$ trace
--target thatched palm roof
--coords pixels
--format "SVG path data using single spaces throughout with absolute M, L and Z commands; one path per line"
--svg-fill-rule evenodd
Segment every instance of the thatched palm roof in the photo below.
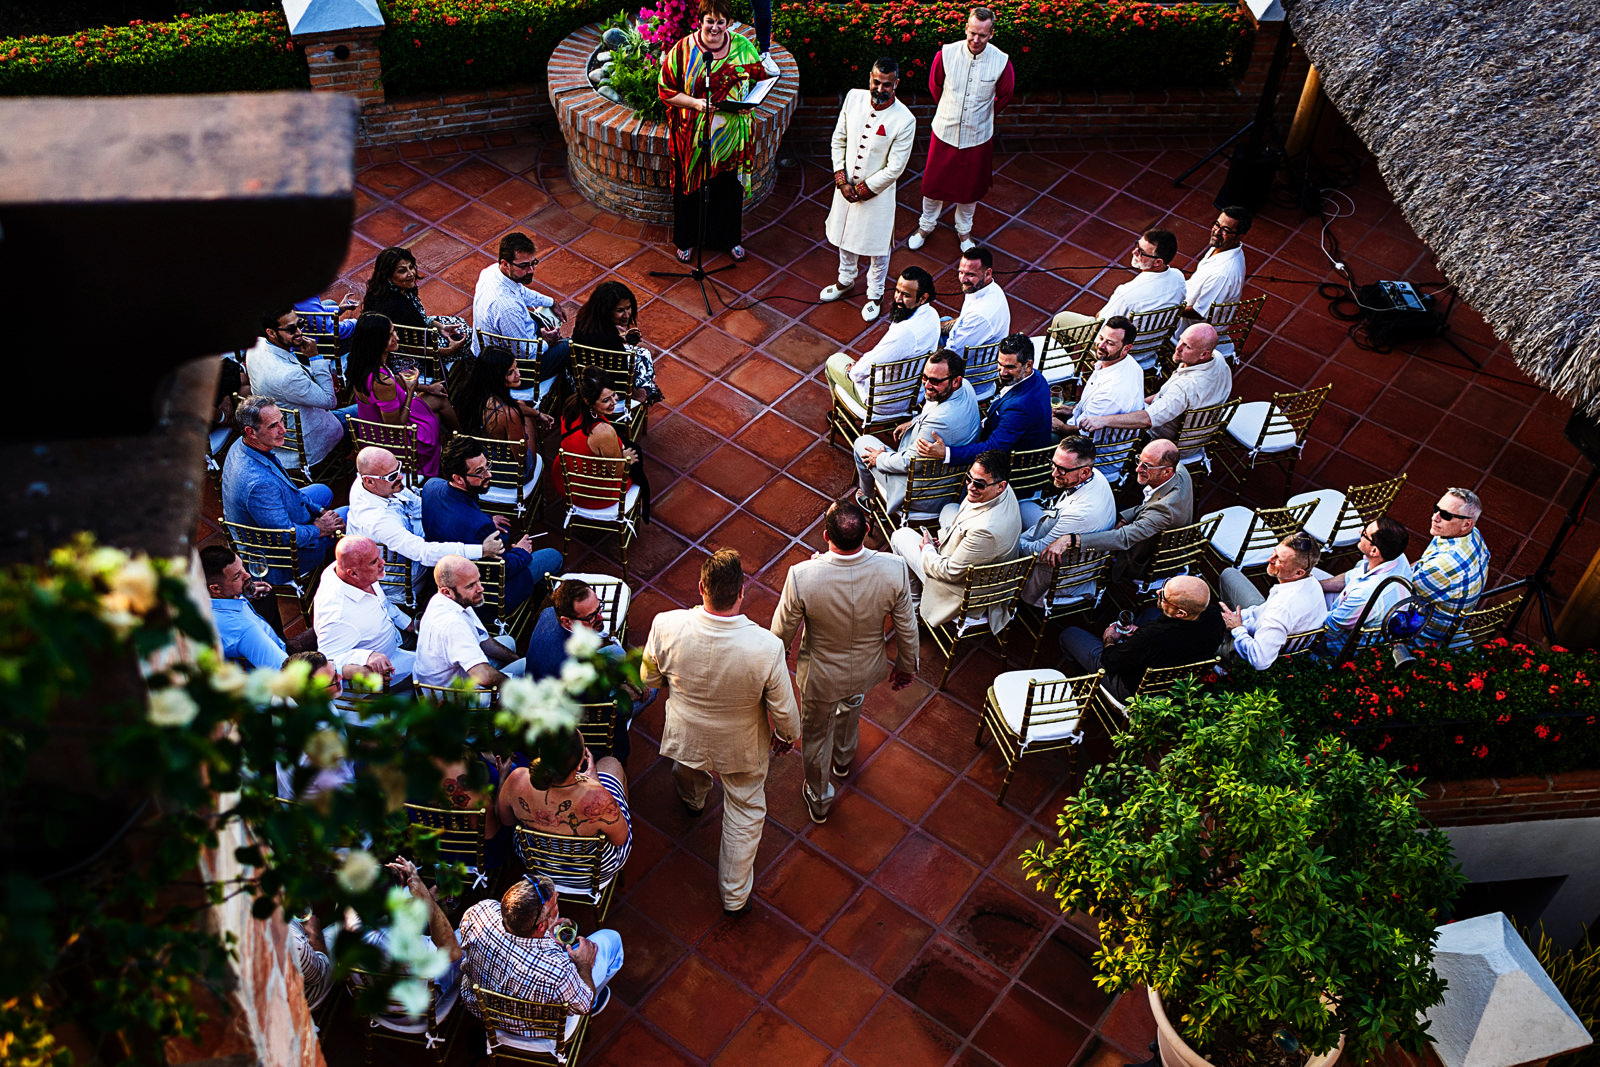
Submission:
M 1593 65 L 1600 56 L 1600 9 L 1585 0 L 1299 0 L 1289 15 L 1297 38 L 1322 75 L 1324 91 L 1371 150 L 1400 209 L 1467 302 L 1483 314 L 1531 378 L 1593 414 L 1600 414 L 1600 78 Z

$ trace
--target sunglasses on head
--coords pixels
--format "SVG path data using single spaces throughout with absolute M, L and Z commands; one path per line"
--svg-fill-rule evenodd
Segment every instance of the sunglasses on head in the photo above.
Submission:
M 540 900 L 542 907 L 546 906 L 551 898 L 543 889 L 538 880 L 534 875 L 525 873 L 522 878 L 534 888 L 536 893 Z

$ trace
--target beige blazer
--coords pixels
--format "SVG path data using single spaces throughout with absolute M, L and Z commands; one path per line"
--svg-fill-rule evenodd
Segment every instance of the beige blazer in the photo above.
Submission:
M 664 612 L 655 618 L 643 650 L 642 674 L 648 686 L 669 685 L 660 753 L 689 767 L 714 772 L 762 772 L 767 766 L 770 733 L 791 741 L 801 734 L 798 709 L 787 669 L 784 645 L 772 634 L 742 615 L 730 617 L 715 616 L 700 607 Z
M 921 556 L 925 579 L 920 611 L 924 621 L 935 626 L 950 621 L 958 612 L 967 572 L 971 567 L 1013 559 L 1017 556 L 1022 529 L 1019 504 L 1009 484 L 1001 495 L 985 503 L 974 505 L 964 497 L 950 529 L 941 529 L 940 546 L 927 545 Z M 998 608 L 991 612 L 990 625 L 997 630 L 1009 622 L 1011 611 L 1007 608 Z
M 897 555 L 863 549 L 850 557 L 829 551 L 818 558 L 795 565 L 789 569 L 770 629 L 788 649 L 803 621 L 804 633 L 798 659 L 797 678 L 801 700 L 835 701 L 861 694 L 886 678 L 888 667 L 883 630 L 884 616 L 893 616 L 899 668 L 914 673 L 918 667 L 918 632 L 912 603 L 909 566 Z

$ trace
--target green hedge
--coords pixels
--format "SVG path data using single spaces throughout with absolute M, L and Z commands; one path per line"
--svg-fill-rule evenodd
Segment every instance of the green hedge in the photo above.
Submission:
M 384 0 L 379 4 L 388 26 L 379 39 L 386 95 L 395 96 L 501 87 L 510 84 L 543 81 L 551 51 L 572 31 L 616 12 L 618 0 Z
M 223 92 L 309 88 L 306 61 L 289 36 L 282 11 L 232 12 L 183 17 L 168 23 L 140 23 L 53 37 L 43 36 L 0 40 L 0 95 L 118 95 Z
M 1096 87 L 1209 86 L 1225 84 L 1248 58 L 1251 32 L 1234 4 L 1198 3 L 1153 4 L 1090 0 L 1026 0 L 1020 3 L 989 3 L 996 16 L 995 44 L 1011 56 L 1020 90 Z M 903 79 L 924 93 L 933 56 L 943 44 L 960 39 L 971 7 L 969 2 L 898 0 L 884 2 L 805 0 L 774 5 L 774 36 L 797 57 L 804 93 L 864 87 L 868 70 L 879 55 L 890 55 L 901 65 Z

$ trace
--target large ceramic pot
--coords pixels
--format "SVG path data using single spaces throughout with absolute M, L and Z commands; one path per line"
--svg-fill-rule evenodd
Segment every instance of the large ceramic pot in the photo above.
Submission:
M 602 208 L 633 220 L 669 224 L 673 218 L 668 127 L 664 121 L 645 121 L 631 108 L 601 96 L 587 76 L 590 59 L 603 45 L 598 22 L 576 30 L 554 49 L 548 67 L 549 92 L 568 151 L 568 170 L 573 183 L 586 199 Z M 770 52 L 783 77 L 762 103 L 751 112 L 756 156 L 751 184 L 745 204 L 747 210 L 766 197 L 775 184 L 778 147 L 798 103 L 798 70 L 792 55 L 775 41 Z
M 1192 1049 L 1176 1031 L 1165 1014 L 1159 994 L 1152 988 L 1147 990 L 1151 1009 L 1157 1028 L 1157 1044 L 1164 1067 L 1213 1067 L 1212 1063 Z M 1339 1058 L 1345 1041 L 1341 1038 L 1339 1045 L 1331 1051 L 1313 1056 L 1306 1061 L 1305 1067 L 1331 1067 Z

